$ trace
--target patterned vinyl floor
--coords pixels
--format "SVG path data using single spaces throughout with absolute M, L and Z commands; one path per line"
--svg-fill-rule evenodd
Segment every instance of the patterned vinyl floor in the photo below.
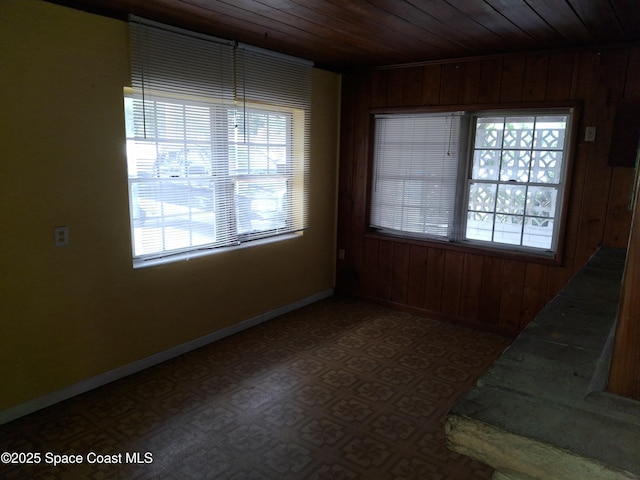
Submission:
M 4 425 L 0 426 L 0 452 L 40 453 L 39 465 L 0 465 L 0 479 L 214 479 L 218 480 L 351 479 L 377 480 L 396 479 L 489 479 L 492 472 L 488 466 L 446 450 L 442 418 L 450 407 L 467 390 L 509 343 L 508 339 L 386 309 L 379 306 L 351 300 L 327 299 L 167 362 Z M 78 464 L 52 465 L 56 455 L 80 455 Z

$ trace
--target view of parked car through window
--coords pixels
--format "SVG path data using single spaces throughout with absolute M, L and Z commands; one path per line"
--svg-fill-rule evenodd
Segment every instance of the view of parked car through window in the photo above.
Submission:
M 287 227 L 290 211 L 287 201 L 293 174 L 290 164 L 290 114 L 259 109 L 239 109 L 217 105 L 192 105 L 161 99 L 145 99 L 145 109 L 153 108 L 155 123 L 145 126 L 146 132 L 137 132 L 134 125 L 144 125 L 144 121 L 134 123 L 133 117 L 144 113 L 133 97 L 126 100 L 130 196 L 134 238 L 134 254 L 139 255 L 173 252 L 200 246 L 219 246 L 237 243 L 244 237 L 258 238 Z M 182 124 L 192 124 L 189 130 L 179 129 Z

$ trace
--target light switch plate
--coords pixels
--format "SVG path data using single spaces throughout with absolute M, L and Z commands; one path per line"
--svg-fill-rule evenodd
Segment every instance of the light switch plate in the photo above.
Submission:
M 586 127 L 585 132 L 585 141 L 590 142 L 591 142 L 595 141 L 596 135 L 596 127 L 592 126 L 588 127 Z

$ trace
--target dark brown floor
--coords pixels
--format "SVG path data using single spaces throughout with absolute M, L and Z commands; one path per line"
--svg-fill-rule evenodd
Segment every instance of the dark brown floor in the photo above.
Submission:
M 491 468 L 446 450 L 442 417 L 508 344 L 510 340 L 350 300 L 327 299 L 193 352 L 0 427 L 0 452 L 40 452 L 42 464 L 35 466 L 0 465 L 0 478 L 9 479 L 348 479 L 489 479 Z M 82 464 L 51 467 L 48 454 L 82 454 Z M 90 453 L 123 455 L 119 464 L 89 464 Z M 153 463 L 127 463 L 126 453 L 149 453 Z

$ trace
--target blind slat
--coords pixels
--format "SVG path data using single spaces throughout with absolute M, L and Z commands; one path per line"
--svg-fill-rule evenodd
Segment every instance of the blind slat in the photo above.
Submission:
M 417 115 L 382 116 L 375 119 L 374 174 L 371 205 L 371 226 L 379 228 L 418 234 L 424 234 L 444 237 L 448 236 L 453 225 L 457 181 L 460 127 L 460 117 L 453 115 Z

